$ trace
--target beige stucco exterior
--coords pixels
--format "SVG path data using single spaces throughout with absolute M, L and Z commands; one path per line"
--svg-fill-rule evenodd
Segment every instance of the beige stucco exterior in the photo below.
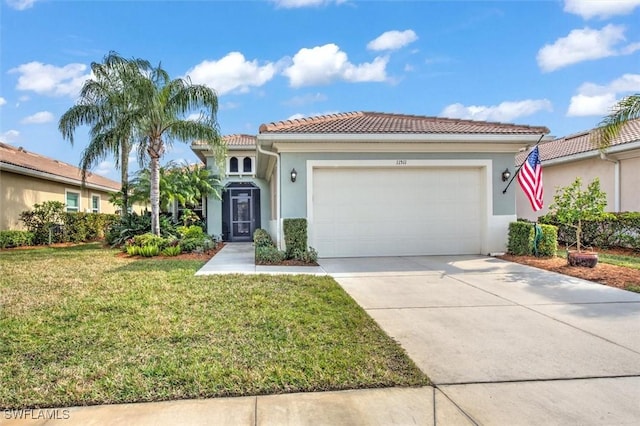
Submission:
M 549 207 L 553 202 L 553 198 L 557 188 L 570 185 L 578 176 L 582 178 L 584 187 L 596 177 L 600 178 L 601 188 L 607 195 L 607 211 L 640 211 L 640 150 L 632 150 L 608 156 L 608 160 L 602 159 L 597 151 L 586 158 L 556 160 L 548 163 L 542 162 L 544 191 L 544 207 L 541 211 L 533 212 L 530 204 L 517 182 L 513 182 L 516 188 L 517 217 L 534 220 L 548 212 Z M 616 208 L 616 167 L 619 167 L 619 209 Z
M 36 177 L 28 176 L 3 170 L 0 173 L 0 230 L 15 229 L 24 229 L 20 220 L 20 213 L 33 208 L 34 204 L 49 201 L 59 201 L 65 203 L 67 190 L 80 193 L 80 212 L 91 212 L 91 206 L 92 196 L 100 196 L 99 213 L 115 213 L 115 208 L 109 201 L 109 191 L 92 188 L 81 189 L 79 185 L 69 183 L 59 182 Z

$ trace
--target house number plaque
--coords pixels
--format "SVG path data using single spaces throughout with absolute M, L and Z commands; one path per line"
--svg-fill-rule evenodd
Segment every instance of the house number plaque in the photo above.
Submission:
M 396 165 L 407 165 L 407 160 L 396 160 Z

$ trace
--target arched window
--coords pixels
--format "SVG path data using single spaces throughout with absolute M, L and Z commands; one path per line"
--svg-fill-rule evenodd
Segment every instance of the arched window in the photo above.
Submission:
M 243 160 L 243 172 L 246 173 L 251 173 L 252 171 L 252 159 L 249 157 L 245 157 Z
M 232 173 L 238 173 L 239 169 L 238 168 L 238 161 L 237 157 L 231 157 L 229 163 L 229 172 Z

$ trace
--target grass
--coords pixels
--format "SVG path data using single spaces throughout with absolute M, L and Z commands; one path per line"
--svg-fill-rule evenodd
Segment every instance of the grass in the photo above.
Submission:
M 429 382 L 400 347 L 329 277 L 297 276 L 222 276 L 194 277 L 202 261 L 144 259 L 139 260 L 117 257 L 115 252 L 94 244 L 67 248 L 0 251 L 0 409 L 53 407 L 211 397 L 395 386 L 425 385 Z

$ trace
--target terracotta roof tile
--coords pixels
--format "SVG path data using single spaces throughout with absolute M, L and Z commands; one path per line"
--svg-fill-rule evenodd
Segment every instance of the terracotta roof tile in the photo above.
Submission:
M 81 171 L 79 168 L 63 162 L 31 152 L 0 142 L 0 163 L 9 164 L 61 177 L 76 180 L 80 185 L 81 179 Z M 87 184 L 97 185 L 109 188 L 118 191 L 121 187 L 120 183 L 96 174 L 88 172 L 86 178 Z
M 256 136 L 244 134 L 232 134 L 230 135 L 226 135 L 222 137 L 223 142 L 229 147 L 255 147 L 256 143 Z M 201 141 L 194 141 L 192 144 L 193 147 L 202 146 L 206 146 L 206 143 Z
M 593 144 L 591 140 L 591 136 L 596 129 L 591 130 L 559 138 L 538 144 L 541 160 L 542 162 L 578 154 L 589 152 L 597 152 L 598 150 Z M 611 146 L 618 146 L 637 141 L 640 141 L 640 118 L 629 122 L 621 129 L 620 133 L 612 142 Z M 519 153 L 516 157 L 516 164 L 521 164 L 527 153 Z
M 290 120 L 262 124 L 259 129 L 259 133 L 312 133 L 345 134 L 380 133 L 397 134 L 435 134 L 439 133 L 446 134 L 535 134 L 548 133 L 549 131 L 546 127 L 521 125 L 424 116 L 393 114 L 373 112 L 349 112 Z

